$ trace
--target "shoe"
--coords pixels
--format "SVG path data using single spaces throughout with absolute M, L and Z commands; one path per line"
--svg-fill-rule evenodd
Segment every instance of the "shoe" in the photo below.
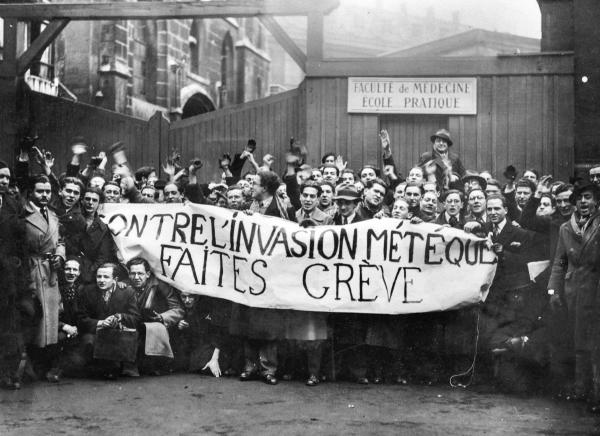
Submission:
M 137 365 L 132 363 L 127 362 L 123 362 L 123 367 L 121 371 L 121 375 L 123 376 L 130 377 L 138 377 L 140 376 L 139 371 Z
M 319 378 L 315 375 L 310 375 L 306 382 L 306 386 L 312 386 L 310 387 L 316 386 L 320 383 Z
M 240 374 L 239 379 L 240 381 L 244 381 L 255 380 L 257 377 L 257 373 L 254 371 L 246 371 L 246 370 L 241 373 Z
M 378 385 L 382 384 L 384 383 L 384 379 L 381 377 L 375 377 L 373 380 L 373 384 Z
M 404 385 L 408 384 L 408 379 L 402 376 L 398 376 L 397 378 L 396 376 L 395 383 L 398 384 Z
M 278 379 L 274 376 L 276 375 L 268 374 L 263 376 L 263 382 L 270 385 L 274 385 L 278 384 Z
M 46 380 L 51 383 L 58 383 L 60 380 L 61 376 L 61 372 L 59 368 L 51 368 L 46 374 Z
M 364 377 L 360 377 L 362 378 L 358 378 L 356 382 L 358 383 L 356 384 L 366 385 L 370 384 L 368 378 Z

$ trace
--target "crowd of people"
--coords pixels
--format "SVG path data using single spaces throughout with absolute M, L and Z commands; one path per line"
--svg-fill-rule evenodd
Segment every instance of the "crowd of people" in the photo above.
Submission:
M 459 156 L 453 152 L 451 134 L 443 128 L 431 135 L 431 146 L 404 178 L 397 169 L 387 131 L 380 131 L 383 163 L 351 170 L 341 156 L 324 154 L 319 165 L 310 166 L 303 148 L 293 146 L 280 176 L 273 169 L 276 157 L 267 153 L 258 164 L 254 139 L 236 155 L 224 154 L 219 162 L 223 177 L 215 181 L 201 180 L 202 160 L 193 158 L 186 167 L 176 152 L 167 159 L 161 179 L 156 168 L 145 166 L 133 171 L 120 142 L 82 164 L 88 148 L 79 140 L 72 144 L 73 155 L 65 174 L 53 174 L 54 157 L 25 139 L 13 166 L 0 161 L 0 245 L 2 385 L 18 389 L 24 379 L 59 381 L 63 375 L 98 375 L 111 379 L 121 376 L 157 375 L 177 371 L 236 376 L 242 381 L 260 379 L 268 384 L 300 378 L 313 387 L 328 378 L 346 378 L 361 384 L 438 382 L 470 368 L 478 358 L 474 381 L 494 382 L 515 390 L 550 389 L 552 393 L 573 400 L 588 399 L 595 407 L 600 397 L 599 313 L 596 289 L 600 281 L 600 166 L 590 169 L 589 180 L 558 181 L 531 168 L 521 172 L 507 166 L 500 181 L 488 171 L 466 171 Z M 487 239 L 498 259 L 497 271 L 485 304 L 453 311 L 407 315 L 350 314 L 252 308 L 222 300 L 178 291 L 156 276 L 145 258 L 123 259 L 98 211 L 103 203 L 185 203 L 207 204 L 294 221 L 301 226 L 345 225 L 384 217 L 454 227 Z M 112 172 L 106 168 L 112 157 Z

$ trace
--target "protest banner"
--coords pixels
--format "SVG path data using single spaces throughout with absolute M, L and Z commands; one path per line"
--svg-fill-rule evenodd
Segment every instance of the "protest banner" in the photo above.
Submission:
M 449 310 L 484 301 L 495 273 L 497 259 L 484 240 L 459 230 L 432 224 L 416 224 L 389 218 L 371 220 L 345 226 L 324 226 L 304 229 L 295 223 L 257 214 L 251 215 L 218 207 L 192 204 L 105 204 L 101 214 L 111 231 L 124 262 L 138 255 L 148 260 L 156 276 L 183 291 L 221 298 L 253 307 L 315 311 L 393 314 Z

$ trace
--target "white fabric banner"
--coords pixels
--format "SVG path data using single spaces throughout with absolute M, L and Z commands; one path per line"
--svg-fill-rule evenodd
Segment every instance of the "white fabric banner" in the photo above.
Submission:
M 138 255 L 148 260 L 156 276 L 183 291 L 221 298 L 254 307 L 314 311 L 394 314 L 449 310 L 484 301 L 494 276 L 497 262 L 495 254 L 487 248 L 486 241 L 462 231 L 433 224 L 414 224 L 389 218 L 371 220 L 345 226 L 327 226 L 303 228 L 295 223 L 258 214 L 252 215 L 217 207 L 192 204 L 104 204 L 101 214 L 112 231 L 117 246 L 125 262 Z

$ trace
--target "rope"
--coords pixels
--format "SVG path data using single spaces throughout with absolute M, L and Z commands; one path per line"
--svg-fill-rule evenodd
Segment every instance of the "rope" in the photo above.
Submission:
M 476 336 L 473 359 L 471 364 L 467 370 L 461 373 L 456 374 L 452 375 L 449 379 L 449 383 L 451 387 L 455 388 L 460 387 L 465 389 L 472 384 L 477 356 L 478 344 L 480 333 L 479 327 L 480 313 L 481 309 L 478 307 L 477 315 L 476 332 Z M 470 375 L 468 381 L 464 384 L 459 382 L 455 382 L 455 379 L 466 376 Z

